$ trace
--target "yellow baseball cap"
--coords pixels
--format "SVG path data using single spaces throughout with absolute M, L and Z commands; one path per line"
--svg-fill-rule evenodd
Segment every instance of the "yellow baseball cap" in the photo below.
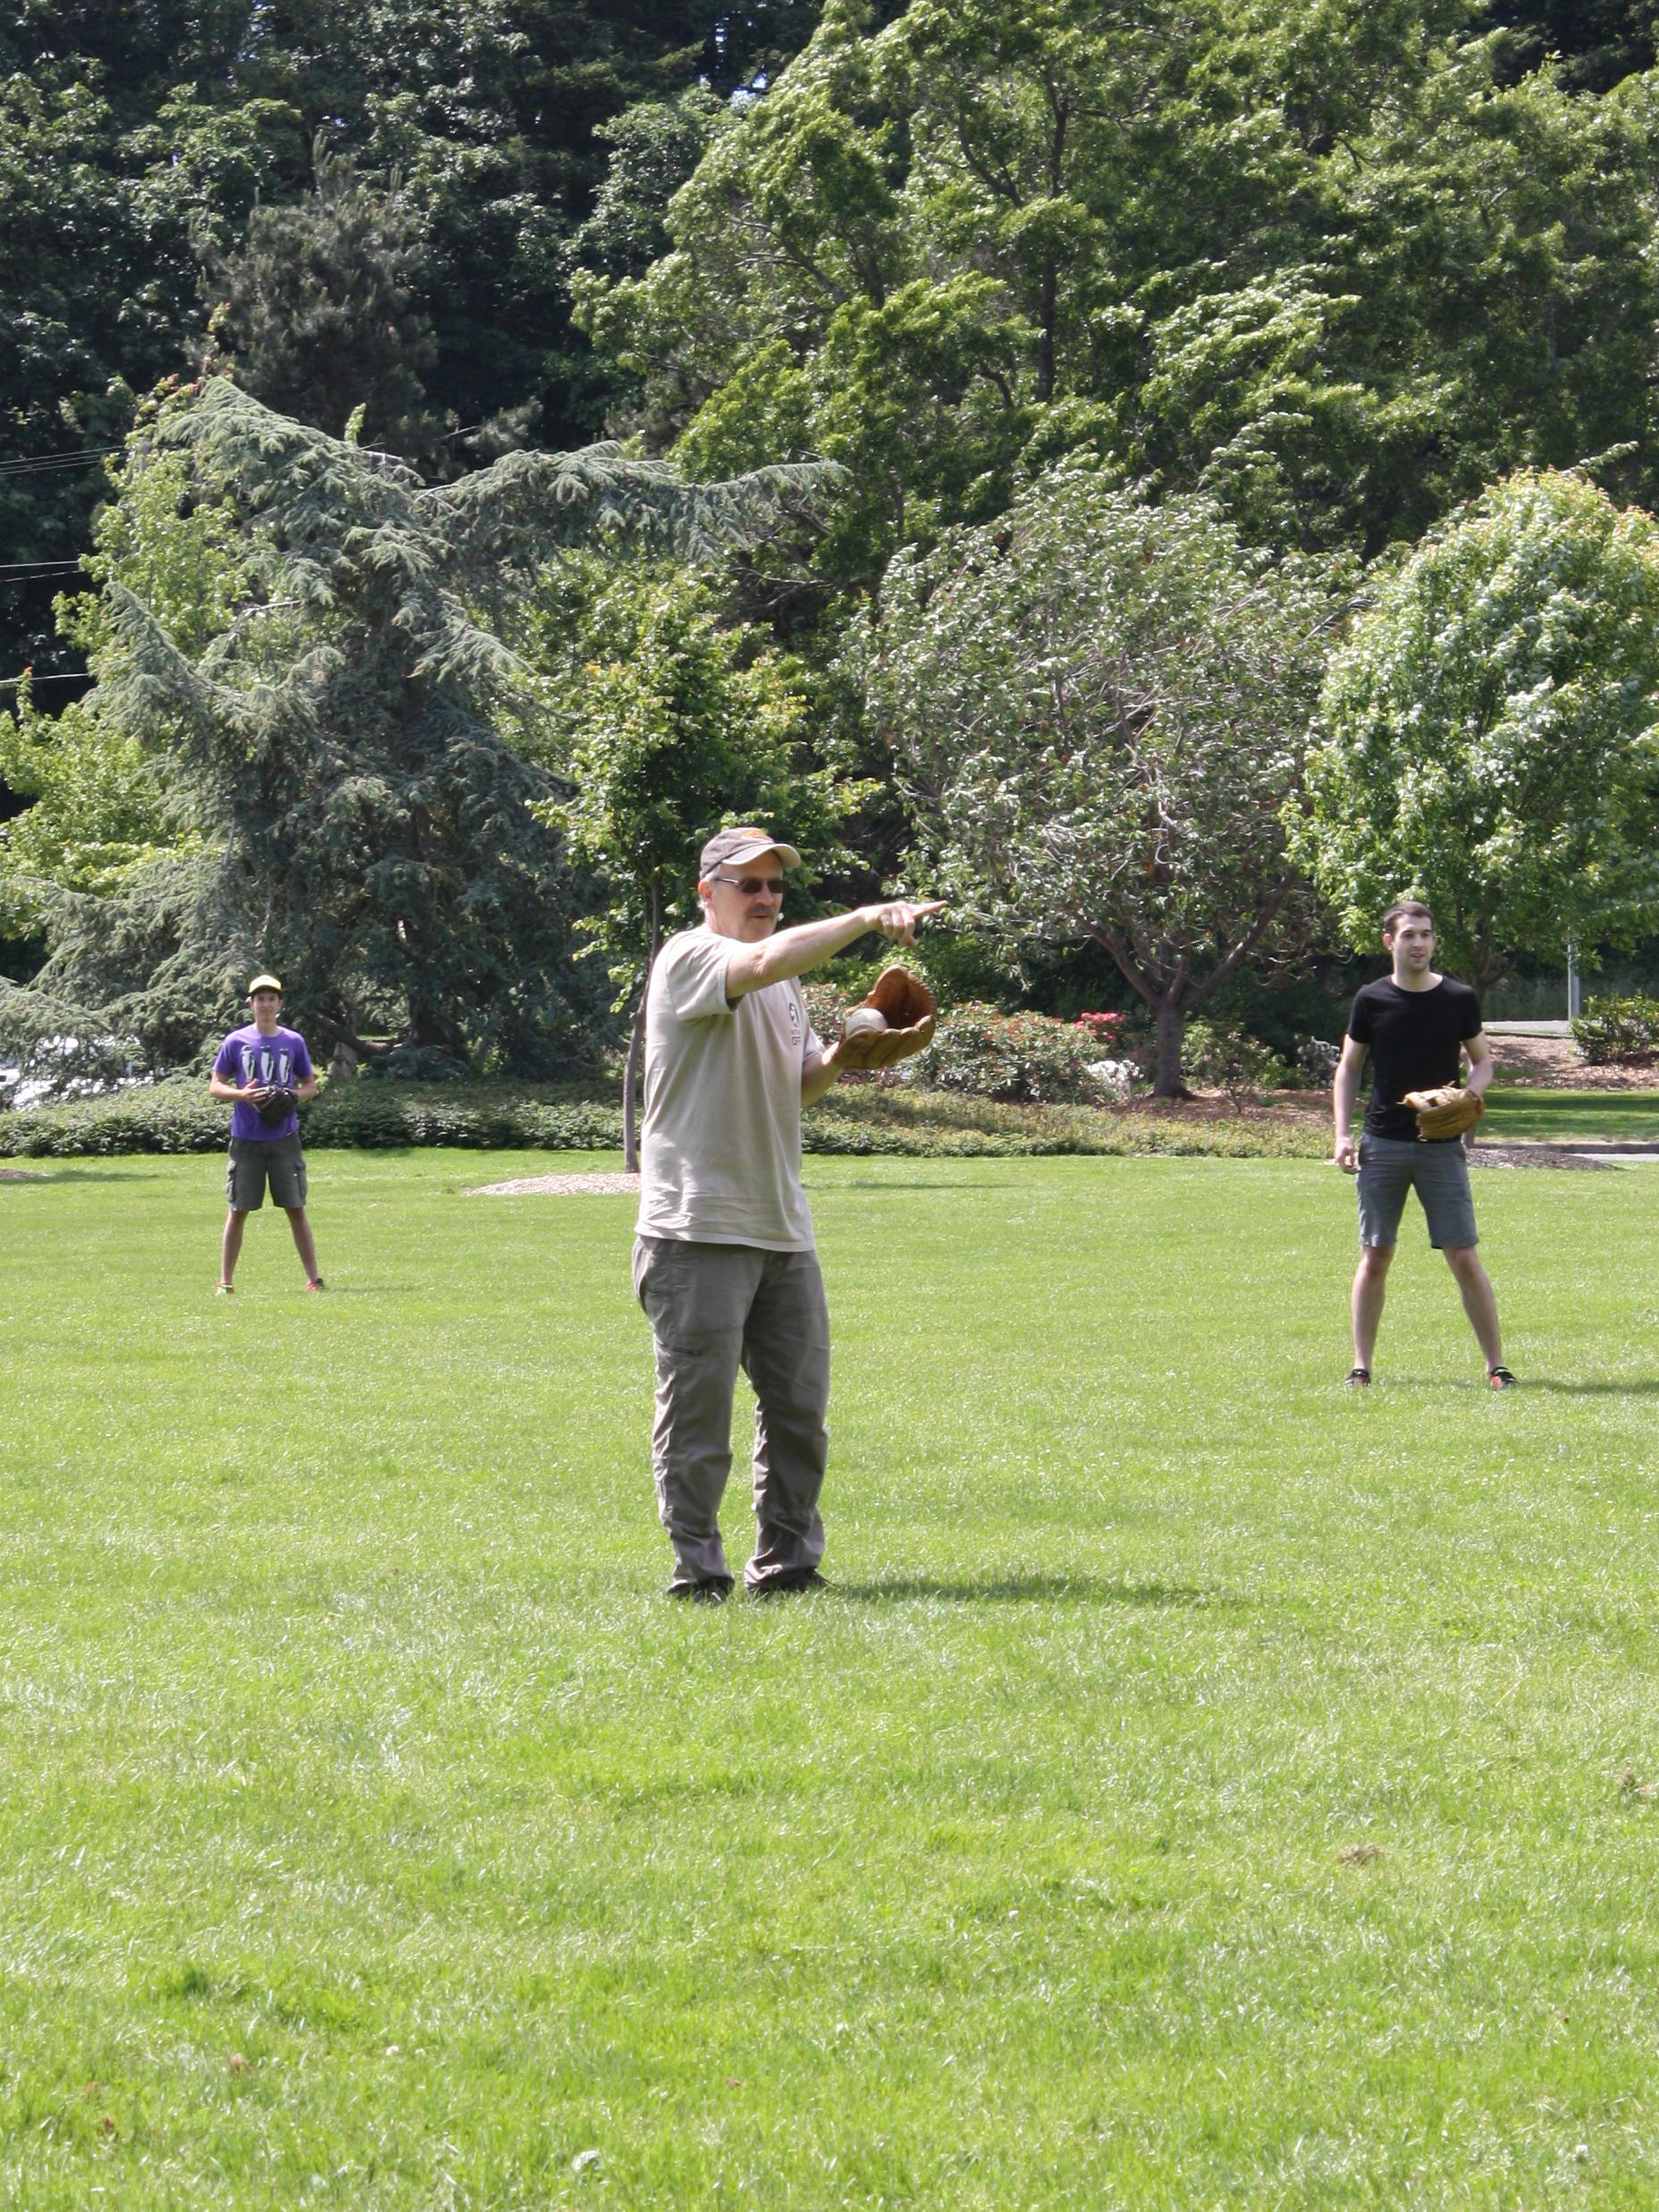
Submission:
M 248 986 L 246 997 L 249 1000 L 256 992 L 265 990 L 274 991 L 280 997 L 282 993 L 282 986 L 279 979 L 270 974 L 263 973 L 255 976 Z

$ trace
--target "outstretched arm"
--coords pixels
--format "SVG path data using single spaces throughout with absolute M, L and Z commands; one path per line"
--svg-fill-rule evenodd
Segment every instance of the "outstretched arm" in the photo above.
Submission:
M 826 917 L 781 930 L 758 944 L 735 944 L 727 967 L 727 997 L 730 1001 L 771 984 L 797 976 L 821 964 L 873 929 L 897 943 L 913 944 L 918 922 L 944 909 L 946 902 L 888 901 L 859 908 L 841 916 Z

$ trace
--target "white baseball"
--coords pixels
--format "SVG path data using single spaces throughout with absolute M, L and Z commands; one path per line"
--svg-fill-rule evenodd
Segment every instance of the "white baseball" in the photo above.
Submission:
M 842 1035 L 847 1039 L 885 1032 L 888 1026 L 887 1019 L 878 1008 L 860 1006 L 851 1010 L 843 1020 Z

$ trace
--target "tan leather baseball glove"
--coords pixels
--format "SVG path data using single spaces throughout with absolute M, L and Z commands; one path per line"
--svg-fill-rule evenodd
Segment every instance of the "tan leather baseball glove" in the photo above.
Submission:
M 1477 1123 L 1486 1110 L 1483 1097 L 1471 1091 L 1454 1084 L 1404 1093 L 1402 1102 L 1415 1110 L 1419 1141 L 1451 1138 L 1463 1134 Z
M 860 1071 L 888 1067 L 924 1049 L 932 1041 L 936 1026 L 936 1000 L 925 983 L 900 966 L 890 966 L 883 971 L 855 1014 L 865 1007 L 876 1009 L 885 1019 L 887 1027 L 843 1036 L 837 1048 L 837 1058 L 844 1067 Z

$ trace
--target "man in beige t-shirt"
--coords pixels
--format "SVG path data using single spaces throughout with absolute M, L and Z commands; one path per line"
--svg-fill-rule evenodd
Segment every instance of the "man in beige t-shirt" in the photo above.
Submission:
M 837 1051 L 813 1033 L 796 979 L 872 930 L 903 944 L 939 903 L 884 902 L 782 931 L 777 927 L 786 872 L 799 865 L 799 853 L 754 827 L 720 832 L 702 850 L 697 887 L 704 924 L 668 940 L 655 959 L 647 996 L 641 1202 L 634 1262 L 635 1288 L 654 1330 L 657 1377 L 653 1450 L 660 1514 L 676 1554 L 669 1595 L 720 1602 L 732 1588 L 717 1520 L 729 1467 L 731 1410 L 739 1364 L 757 1394 L 753 1491 L 759 1533 L 745 1583 L 757 1595 L 818 1585 L 825 1538 L 818 1506 L 827 1456 L 829 1320 L 801 1174 L 800 1113 L 838 1079 Z

